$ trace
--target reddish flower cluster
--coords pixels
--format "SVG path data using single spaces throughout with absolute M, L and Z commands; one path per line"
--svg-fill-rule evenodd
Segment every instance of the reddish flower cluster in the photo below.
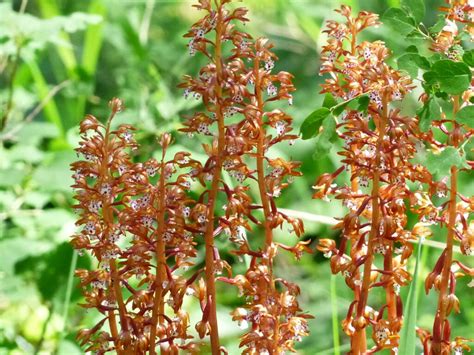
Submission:
M 205 16 L 195 24 L 185 36 L 192 38 L 189 44 L 191 56 L 199 51 L 212 60 L 201 69 L 198 78 L 187 76 L 181 87 L 185 89 L 185 97 L 192 96 L 203 101 L 207 112 L 198 112 L 186 121 L 184 131 L 191 135 L 195 133 L 214 137 L 212 144 L 204 146 L 209 158 L 198 173 L 202 181 L 211 181 L 210 187 L 199 197 L 200 202 L 207 195 L 207 229 L 205 233 L 207 252 L 210 257 L 206 259 L 207 291 L 215 298 L 212 270 L 219 257 L 212 240 L 223 231 L 239 248 L 234 252 L 240 257 L 247 255 L 251 261 L 246 274 L 219 278 L 220 280 L 237 286 L 241 295 L 246 297 L 245 308 L 239 308 L 231 314 L 242 326 L 251 325 L 249 331 L 243 335 L 241 345 L 246 347 L 245 353 L 274 354 L 293 349 L 293 344 L 307 334 L 306 315 L 300 312 L 296 297 L 299 293 L 299 287 L 290 282 L 273 276 L 273 260 L 280 248 L 292 252 L 299 258 L 304 251 L 309 251 L 308 242 L 299 242 L 293 247 L 273 242 L 273 230 L 287 224 L 298 237 L 303 233 L 303 222 L 278 212 L 274 200 L 299 172 L 297 163 L 278 158 L 268 158 L 268 152 L 275 144 L 287 141 L 291 146 L 298 135 L 291 134 L 291 117 L 280 110 L 265 111 L 266 103 L 285 99 L 292 105 L 292 76 L 286 72 L 273 73 L 275 54 L 271 52 L 272 45 L 264 38 L 253 41 L 249 35 L 236 29 L 236 24 L 246 22 L 246 9 L 240 8 L 230 11 L 225 6 L 229 1 L 218 1 L 215 10 L 209 1 L 201 0 L 198 8 L 205 11 Z M 252 231 L 252 224 L 263 227 L 265 231 L 265 241 L 259 250 L 252 250 L 247 238 L 247 231 Z M 223 206 L 224 216 L 214 217 L 217 194 L 222 190 L 228 202 Z M 210 333 L 213 352 L 218 348 L 216 324 L 210 319 Z M 249 191 L 251 184 L 257 184 L 259 192 L 258 201 L 252 201 Z M 227 174 L 235 179 L 232 185 L 222 180 L 222 174 Z M 263 210 L 264 220 L 259 220 L 255 215 L 258 210 Z M 275 283 L 280 283 L 284 290 L 280 290 Z
M 438 189 L 438 197 L 448 197 L 448 201 L 442 201 L 438 207 L 431 199 L 431 194 L 425 193 L 418 203 L 419 207 L 416 211 L 424 215 L 428 213 L 433 216 L 432 221 L 447 228 L 446 246 L 434 267 L 425 280 L 425 290 L 427 294 L 434 288 L 439 294 L 438 303 L 432 333 L 420 329 L 419 334 L 423 343 L 425 354 L 462 354 L 464 350 L 471 351 L 466 343 L 470 340 L 460 337 L 452 339 L 451 327 L 448 317 L 452 311 L 460 313 L 460 302 L 455 294 L 457 279 L 467 275 L 474 277 L 474 268 L 470 268 L 454 258 L 453 250 L 455 241 L 459 242 L 461 253 L 465 255 L 472 255 L 474 248 L 474 237 L 473 232 L 474 222 L 469 219 L 474 211 L 473 198 L 464 196 L 459 193 L 457 185 L 459 167 L 452 166 L 450 172 L 446 171 L 446 177 L 440 182 L 433 181 L 430 185 L 430 192 L 434 190 L 441 185 L 442 189 Z M 459 148 L 473 136 L 474 130 L 467 125 L 461 124 L 455 120 L 457 112 L 465 106 L 469 106 L 474 95 L 473 81 L 470 88 L 460 95 L 450 95 L 447 100 L 451 105 L 452 113 L 442 108 L 438 119 L 433 121 L 431 130 L 422 137 L 434 151 L 442 151 L 448 148 Z M 465 0 L 457 1 L 449 0 L 449 7 L 442 7 L 441 11 L 446 12 L 446 24 L 436 36 L 431 45 L 432 50 L 442 53 L 449 59 L 460 62 L 464 50 L 461 46 L 463 31 L 469 33 L 471 42 L 474 40 L 474 2 Z M 425 102 L 429 97 L 424 93 L 421 98 Z M 474 166 L 473 162 L 469 162 L 470 168 Z M 449 188 L 445 185 L 449 179 Z
M 436 36 L 431 46 L 434 51 L 442 53 L 446 55 L 451 59 L 456 59 L 462 56 L 462 51 L 460 33 L 465 32 L 470 36 L 471 42 L 474 38 L 474 28 L 473 24 L 474 20 L 474 2 L 471 0 L 444 0 L 449 5 L 446 7 L 441 7 L 440 10 L 446 13 L 445 18 L 445 25 L 442 29 Z
M 325 198 L 332 194 L 348 208 L 348 214 L 335 226 L 342 231 L 339 247 L 333 240 L 322 239 L 318 247 L 330 260 L 332 273 L 342 273 L 347 285 L 354 291 L 354 299 L 343 322 L 343 329 L 351 338 L 351 349 L 354 354 L 370 353 L 386 349 L 396 351 L 403 314 L 399 289 L 408 284 L 411 278 L 407 270 L 407 261 L 412 253 L 412 241 L 424 236 L 428 233 L 422 225 L 418 225 L 412 230 L 407 229 L 407 205 L 411 204 L 414 194 L 409 188 L 407 181 L 428 182 L 430 177 L 425 170 L 408 162 L 416 153 L 417 131 L 417 119 L 400 115 L 399 109 L 389 107 L 391 102 L 401 100 L 412 87 L 411 79 L 386 64 L 389 53 L 382 41 L 358 43 L 357 37 L 363 29 L 380 24 L 377 15 L 366 12 L 359 13 L 357 17 L 352 17 L 350 7 L 344 5 L 338 11 L 345 19 L 344 23 L 328 21 L 328 43 L 323 49 L 323 61 L 320 73 L 331 75 L 322 86 L 324 92 L 346 101 L 366 95 L 370 98 L 367 111 L 359 111 L 347 108 L 337 126 L 338 134 L 346 142 L 341 153 L 343 166 L 334 173 L 321 176 L 316 183 L 314 198 Z M 376 287 L 384 287 L 387 302 L 375 310 L 367 304 L 369 291 Z M 345 169 L 351 172 L 351 183 L 338 186 L 335 181 Z M 365 330 L 369 325 L 372 329 L 372 336 L 375 346 L 368 351 Z M 382 266 L 376 267 L 378 261 Z
M 165 133 L 161 138 L 162 158 L 159 162 L 153 159 L 143 163 L 132 163 L 127 150 L 138 148 L 132 134 L 133 127 L 121 125 L 115 130 L 111 130 L 112 121 L 117 112 L 122 110 L 122 102 L 114 98 L 110 103 L 112 113 L 105 126 L 89 114 L 81 123 L 82 141 L 76 151 L 85 158 L 73 164 L 77 204 L 74 208 L 81 214 L 77 224 L 83 227 L 81 233 L 72 237 L 72 244 L 77 250 L 89 252 L 98 261 L 97 270 L 76 270 L 84 290 L 85 302 L 82 307 L 97 309 L 104 317 L 93 328 L 81 330 L 77 336 L 81 345 L 89 344 L 86 351 L 128 353 L 140 354 L 148 352 L 155 353 L 155 343 L 159 344 L 164 351 L 177 355 L 179 349 L 194 352 L 197 348 L 188 333 L 189 319 L 187 312 L 181 308 L 184 296 L 196 293 L 192 282 L 196 276 L 186 277 L 184 271 L 193 264 L 191 259 L 196 256 L 193 234 L 199 224 L 193 212 L 199 208 L 185 193 L 191 186 L 192 175 L 181 171 L 200 164 L 190 159 L 188 153 L 177 153 L 172 160 L 166 160 L 166 152 L 172 137 Z M 110 331 L 101 330 L 106 321 Z M 165 312 L 166 304 L 169 310 Z

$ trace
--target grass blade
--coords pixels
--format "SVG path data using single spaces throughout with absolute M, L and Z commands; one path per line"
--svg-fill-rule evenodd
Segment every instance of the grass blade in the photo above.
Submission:
M 333 355 L 340 355 L 340 349 L 339 328 L 338 313 L 337 300 L 336 277 L 335 275 L 331 274 L 330 287 L 331 306 L 332 316 L 332 324 L 333 346 L 334 346 L 333 351 Z
M 416 346 L 416 332 L 417 310 L 418 303 L 417 300 L 418 280 L 419 264 L 420 262 L 423 240 L 420 240 L 417 251 L 415 269 L 413 275 L 413 279 L 405 302 L 404 317 L 404 321 L 400 335 L 399 354 L 415 354 Z

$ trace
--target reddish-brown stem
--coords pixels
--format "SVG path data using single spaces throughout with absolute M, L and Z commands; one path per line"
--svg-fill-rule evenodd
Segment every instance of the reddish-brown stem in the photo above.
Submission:
M 110 267 L 111 281 L 113 293 L 115 294 L 115 298 L 117 302 L 119 311 L 119 316 L 122 329 L 126 331 L 128 330 L 128 325 L 126 317 L 126 310 L 123 299 L 120 283 L 120 278 L 117 271 L 115 260 L 111 259 L 109 263 Z M 107 122 L 106 131 L 104 137 L 104 157 L 100 169 L 101 176 L 105 177 L 109 176 L 108 166 L 109 156 L 108 150 L 109 146 L 110 128 L 111 122 L 116 113 L 117 112 L 113 111 Z M 105 224 L 109 230 L 113 227 L 113 209 L 110 204 L 110 201 L 104 201 L 102 212 Z M 115 314 L 109 314 L 109 324 L 112 334 L 115 332 L 114 341 L 117 353 L 121 353 L 121 349 L 119 344 L 117 327 L 115 319 Z
M 380 117 L 380 121 L 378 127 L 379 135 L 376 146 L 375 167 L 373 175 L 373 183 L 371 195 L 372 207 L 372 215 L 371 228 L 368 239 L 367 254 L 367 258 L 364 264 L 364 268 L 362 286 L 359 301 L 357 305 L 357 318 L 363 317 L 367 302 L 370 284 L 373 260 L 374 259 L 373 250 L 373 243 L 378 233 L 380 222 L 379 190 L 380 186 L 380 172 L 379 168 L 381 160 L 382 150 L 382 146 L 386 130 L 388 118 L 388 109 L 387 94 L 384 94 L 382 104 L 382 113 Z M 357 329 L 352 344 L 351 343 L 353 355 L 364 354 L 366 351 L 366 339 L 362 340 L 360 332 L 363 329 Z
M 113 312 L 112 310 L 108 312 L 108 321 L 110 330 L 113 340 L 117 354 L 121 354 L 121 351 L 119 346 L 118 337 L 118 333 L 114 310 Z
M 386 299 L 388 315 L 388 319 L 391 323 L 397 319 L 397 305 L 396 296 L 393 283 L 390 282 L 385 285 Z M 384 259 L 384 270 L 390 275 L 392 275 L 393 269 L 393 261 L 392 257 L 393 247 L 393 242 L 390 240 L 390 244 L 386 251 Z
M 258 135 L 256 164 L 257 170 L 257 176 L 260 198 L 261 199 L 264 216 L 265 242 L 265 251 L 269 256 L 269 250 L 272 246 L 273 242 L 273 231 L 270 224 L 271 222 L 271 218 L 270 203 L 266 186 L 264 160 L 265 162 L 265 139 L 266 133 L 263 127 L 264 121 L 263 123 L 264 104 L 261 93 L 260 66 L 260 62 L 258 58 L 255 58 L 254 64 L 255 86 L 255 93 L 259 115 L 259 120 L 258 125 L 260 128 Z M 273 339 L 274 343 L 274 351 L 277 351 L 279 339 L 279 319 L 275 319 Z M 274 288 L 272 266 L 272 261 L 270 257 L 266 259 L 268 268 L 270 281 L 272 290 Z
M 447 229 L 448 229 L 443 268 L 441 276 L 441 280 L 437 310 L 437 316 L 439 316 L 439 322 L 437 322 L 441 328 L 441 330 L 433 329 L 433 334 L 444 334 L 444 327 L 446 324 L 445 320 L 447 319 L 447 300 L 451 269 L 453 251 L 456 216 L 457 181 L 458 170 L 456 166 L 452 166 L 450 170 L 450 188 L 449 213 Z M 434 335 L 433 339 L 432 350 L 436 353 L 437 350 L 441 350 L 443 338 Z M 455 115 L 459 109 L 459 96 L 453 96 L 453 114 Z
M 204 237 L 205 241 L 205 265 L 207 300 L 209 303 L 209 313 L 210 337 L 212 354 L 216 355 L 220 353 L 220 349 L 216 305 L 216 300 L 214 256 L 214 216 L 215 206 L 221 175 L 223 155 L 225 144 L 225 124 L 221 105 L 222 103 L 222 86 L 223 75 L 221 45 L 222 47 L 222 7 L 218 3 L 215 47 L 216 81 L 215 85 L 217 104 L 216 115 L 218 126 L 218 140 L 216 157 L 212 180 L 208 198 L 207 209 L 207 223 Z
M 166 209 L 165 202 L 165 154 L 165 150 L 163 147 L 160 169 L 160 175 L 158 191 L 158 212 L 157 221 L 158 225 L 156 233 L 155 247 L 156 259 L 157 260 L 156 271 L 154 299 L 152 314 L 150 337 L 150 345 L 149 350 L 151 355 L 156 354 L 155 343 L 156 331 L 157 325 L 161 323 L 163 319 L 160 315 L 164 314 L 163 291 L 163 283 L 166 277 L 166 272 L 165 267 L 166 263 L 165 250 L 165 245 L 163 237 L 165 226 L 165 213 Z
M 122 329 L 128 332 L 128 324 L 126 314 L 127 312 L 125 307 L 121 289 L 120 284 L 120 277 L 119 277 L 115 261 L 114 259 L 110 259 L 110 266 L 112 283 L 116 298 L 119 310 L 119 315 Z

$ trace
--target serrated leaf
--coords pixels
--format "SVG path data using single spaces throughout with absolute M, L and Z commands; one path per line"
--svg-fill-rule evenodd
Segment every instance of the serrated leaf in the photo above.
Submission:
M 415 29 L 407 34 L 405 38 L 411 40 L 425 40 L 426 38 L 426 36 L 421 32 L 417 29 Z
M 424 78 L 429 85 L 438 84 L 441 90 L 451 95 L 457 95 L 463 93 L 470 85 L 472 76 L 470 68 L 465 63 L 448 60 L 439 60 L 433 64 L 431 71 L 425 73 Z
M 430 34 L 436 34 L 442 30 L 442 29 L 445 25 L 446 21 L 444 16 L 442 15 L 438 15 L 438 19 L 436 23 L 431 27 L 429 29 Z
M 468 168 L 469 166 L 467 163 L 465 154 L 461 154 L 459 150 L 453 147 L 447 147 L 440 154 L 435 154 L 431 151 L 427 152 L 426 150 L 418 151 L 414 159 L 418 163 L 422 164 L 429 170 L 432 175 L 448 176 L 450 174 L 450 170 L 452 166 L 459 168 Z
M 326 93 L 324 99 L 322 106 L 326 108 L 330 109 L 338 104 L 336 100 L 331 93 Z
M 386 23 L 397 30 L 400 35 L 406 35 L 416 29 L 416 22 L 414 18 L 405 11 L 401 9 L 397 8 L 389 8 L 382 17 L 382 21 Z
M 404 319 L 400 335 L 399 354 L 415 354 L 417 338 L 416 333 L 417 309 L 418 306 L 417 299 L 418 275 L 420 259 L 421 259 L 422 241 L 420 240 L 417 251 L 415 269 L 413 275 L 413 279 L 411 283 L 407 297 L 404 303 L 405 307 L 404 312 Z
M 440 118 L 440 107 L 435 98 L 431 97 L 424 105 L 421 109 L 416 112 L 419 118 L 419 127 L 422 132 L 426 132 L 430 127 L 432 121 Z
M 316 138 L 315 143 L 315 150 L 313 156 L 316 159 L 322 156 L 327 154 L 330 150 L 335 139 L 337 137 L 336 132 L 336 122 L 333 116 L 331 115 L 324 119 L 322 126 L 322 130 Z
M 474 67 L 474 50 L 469 50 L 464 53 L 462 58 L 463 58 L 464 63 L 465 63 L 471 67 Z
M 456 120 L 457 122 L 468 126 L 469 127 L 474 128 L 474 105 L 470 105 L 462 108 L 456 115 Z
M 365 111 L 367 108 L 369 103 L 368 96 L 369 95 L 363 94 L 365 95 L 355 97 L 349 100 L 345 101 L 342 102 L 331 108 L 332 113 L 333 113 L 336 117 L 340 115 L 347 107 L 352 110 L 356 110 Z
M 318 133 L 324 119 L 330 114 L 330 110 L 326 107 L 322 107 L 312 112 L 304 121 L 301 126 L 300 130 L 300 134 L 302 134 L 302 139 L 305 140 L 315 137 Z
M 424 0 L 401 0 L 400 4 L 403 8 L 407 9 L 416 20 L 418 23 L 422 21 L 424 19 L 425 15 L 425 7 Z
M 411 45 L 409 46 L 405 49 L 406 54 L 407 53 L 418 53 L 418 49 L 417 46 L 413 45 Z
M 430 64 L 428 60 L 424 57 L 416 53 L 406 53 L 398 58 L 397 63 L 398 61 L 398 68 L 407 72 L 411 77 L 416 78 L 418 75 L 418 69 L 426 70 L 430 70 Z

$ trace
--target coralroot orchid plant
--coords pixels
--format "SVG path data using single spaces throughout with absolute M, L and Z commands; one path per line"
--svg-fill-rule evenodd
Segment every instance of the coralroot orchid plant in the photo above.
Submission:
M 432 333 L 420 329 L 419 333 L 422 340 L 425 354 L 462 354 L 464 350 L 470 351 L 469 340 L 459 336 L 453 337 L 451 333 L 451 326 L 448 317 L 452 312 L 460 313 L 460 302 L 455 294 L 457 279 L 467 275 L 474 277 L 474 269 L 455 259 L 454 250 L 455 241 L 459 243 L 461 254 L 471 255 L 474 249 L 474 222 L 471 217 L 474 210 L 473 197 L 463 196 L 458 189 L 458 180 L 459 172 L 473 170 L 474 162 L 466 159 L 465 146 L 474 133 L 473 115 L 474 83 L 472 79 L 473 56 L 474 51 L 465 49 L 466 43 L 474 42 L 474 3 L 470 1 L 449 0 L 446 7 L 440 8 L 445 14 L 445 23 L 439 32 L 432 33 L 429 42 L 431 49 L 439 54 L 428 59 L 436 58 L 430 69 L 423 75 L 425 92 L 421 98 L 424 103 L 424 108 L 421 112 L 431 123 L 431 128 L 422 135 L 432 151 L 441 151 L 441 155 L 449 156 L 447 169 L 437 174 L 443 176 L 441 182 L 436 182 L 436 176 L 429 183 L 429 192 L 438 191 L 438 197 L 447 198 L 436 203 L 430 199 L 431 195 L 425 195 L 419 209 L 429 209 L 435 217 L 434 222 L 444 226 L 446 231 L 446 246 L 425 282 L 425 290 L 427 295 L 433 287 L 438 293 L 438 303 L 435 315 Z M 431 116 L 425 115 L 429 106 L 436 108 Z M 449 180 L 449 188 L 445 185 Z
M 359 13 L 357 17 L 352 17 L 350 6 L 342 6 L 338 12 L 346 19 L 343 23 L 328 21 L 328 43 L 323 49 L 323 62 L 320 73 L 331 75 L 323 85 L 323 92 L 336 103 L 336 98 L 344 102 L 355 100 L 359 102 L 358 110 L 348 104 L 336 127 L 338 134 L 345 142 L 344 149 L 341 153 L 343 166 L 334 173 L 321 176 L 316 183 L 314 198 L 326 198 L 332 194 L 348 208 L 348 213 L 335 227 L 342 229 L 341 242 L 337 247 L 333 240 L 321 239 L 318 249 L 331 259 L 331 269 L 333 273 L 342 273 L 348 286 L 354 291 L 354 299 L 343 322 L 344 331 L 350 336 L 352 353 L 361 354 L 397 347 L 403 312 L 399 293 L 400 287 L 405 285 L 411 280 L 405 265 L 413 250 L 410 241 L 423 233 L 423 229 L 407 230 L 406 204 L 412 194 L 407 185 L 408 180 L 414 181 L 423 177 L 409 161 L 414 155 L 416 138 L 416 120 L 402 115 L 389 104 L 400 99 L 412 88 L 411 80 L 386 64 L 389 52 L 382 42 L 358 42 L 358 34 L 366 28 L 379 25 L 377 15 L 365 12 Z M 369 292 L 376 287 L 384 287 L 387 302 L 376 309 L 368 305 Z M 339 186 L 333 182 L 345 169 L 350 171 L 350 183 Z M 337 105 L 319 111 L 327 114 L 325 120 L 335 121 L 332 113 L 337 113 Z M 369 326 L 375 346 L 367 351 L 366 331 Z M 329 130 L 330 126 L 325 124 L 323 130 Z
M 128 151 L 138 148 L 132 134 L 133 127 L 121 125 L 115 130 L 111 129 L 112 119 L 124 107 L 120 99 L 113 99 L 110 103 L 112 112 L 105 126 L 90 114 L 83 120 L 80 127 L 83 138 L 77 150 L 85 159 L 72 164 L 78 203 L 75 207 L 80 214 L 77 224 L 83 227 L 81 233 L 72 237 L 72 246 L 81 251 L 88 251 L 97 259 L 98 267 L 94 270 L 77 270 L 76 274 L 80 279 L 84 289 L 85 303 L 81 305 L 86 308 L 94 308 L 102 314 L 102 318 L 92 329 L 82 329 L 77 336 L 81 345 L 89 344 L 85 351 L 128 353 L 155 353 L 155 344 L 159 344 L 164 352 L 177 353 L 179 349 L 194 353 L 197 347 L 188 333 L 189 315 L 181 308 L 184 296 L 196 294 L 197 289 L 193 282 L 197 275 L 186 277 L 183 271 L 193 265 L 192 258 L 196 256 L 193 234 L 196 222 L 190 216 L 190 210 L 196 208 L 195 203 L 187 198 L 191 175 L 181 171 L 198 163 L 189 159 L 189 153 L 179 152 L 171 160 L 166 160 L 166 153 L 172 137 L 168 134 L 161 136 L 162 159 L 158 161 L 151 159 L 144 163 L 132 163 Z M 170 312 L 164 312 L 165 303 L 169 306 Z M 107 322 L 109 331 L 101 329 Z
M 203 318 L 194 326 L 200 338 L 209 335 L 213 355 L 226 351 L 219 342 L 216 302 L 216 279 L 235 286 L 246 301 L 231 314 L 241 327 L 250 324 L 250 328 L 242 337 L 241 345 L 248 354 L 277 354 L 294 350 L 294 344 L 308 334 L 307 319 L 311 317 L 301 311 L 297 299 L 300 289 L 296 284 L 273 274 L 274 259 L 280 249 L 291 252 L 299 259 L 305 251 L 310 252 L 309 241 L 298 242 L 293 246 L 274 242 L 273 230 L 287 225 L 297 237 L 303 234 L 303 222 L 278 211 L 275 200 L 298 173 L 299 163 L 269 157 L 269 152 L 276 143 L 286 142 L 291 145 L 298 136 L 291 133 L 292 118 L 279 109 L 266 111 L 266 103 L 284 100 L 291 105 L 293 87 L 291 74 L 284 72 L 272 73 L 276 57 L 268 40 L 263 38 L 253 41 L 249 35 L 236 29 L 235 23 L 247 21 L 245 8 L 230 11 L 226 7 L 230 0 L 212 2 L 201 0 L 196 7 L 206 13 L 184 37 L 191 37 L 189 48 L 191 56 L 200 51 L 211 61 L 201 69 L 198 78 L 187 76 L 181 87 L 186 89 L 185 93 L 203 101 L 205 111 L 196 113 L 186 120 L 181 130 L 191 136 L 198 134 L 211 137 L 211 143 L 202 145 L 209 158 L 202 164 L 190 158 L 190 153 L 179 152 L 170 160 L 166 154 L 171 141 L 169 133 L 160 138 L 162 157 L 160 161 L 152 159 L 144 163 L 132 163 L 128 150 L 138 149 L 132 135 L 133 127 L 124 124 L 115 130 L 111 129 L 112 119 L 123 108 L 119 99 L 111 100 L 112 113 L 105 126 L 89 114 L 81 124 L 82 142 L 77 150 L 86 159 L 73 164 L 77 204 L 81 217 L 76 223 L 84 228 L 71 241 L 76 249 L 89 251 L 98 261 L 98 268 L 92 271 L 77 270 L 86 299 L 85 308 L 96 308 L 104 317 L 93 329 L 82 329 L 77 337 L 82 345 L 89 344 L 87 349 L 99 352 L 115 351 L 120 354 L 156 353 L 156 346 L 164 353 L 196 352 L 199 345 L 188 332 L 189 316 L 182 306 L 185 295 L 193 295 L 199 300 Z M 244 275 L 233 276 L 231 266 L 222 258 L 213 240 L 223 233 L 236 245 L 235 257 L 250 259 L 249 268 Z M 187 275 L 186 270 L 194 265 L 192 258 L 197 255 L 196 245 L 202 235 L 205 243 L 205 267 Z M 263 228 L 265 237 L 257 249 L 251 247 L 246 233 L 257 228 Z M 203 186 L 197 198 L 191 200 L 187 191 L 195 179 Z M 249 190 L 253 183 L 259 190 L 254 202 Z M 232 184 L 224 183 L 223 173 L 235 178 Z M 228 276 L 218 276 L 225 268 Z M 228 202 L 219 206 L 222 197 Z M 107 322 L 109 330 L 101 330 Z
M 413 249 L 411 242 L 419 242 L 431 235 L 430 225 L 439 224 L 447 228 L 446 246 L 425 283 L 426 292 L 435 287 L 439 292 L 439 302 L 434 317 L 433 334 L 418 328 L 425 354 L 459 354 L 469 349 L 466 338 L 452 336 L 448 316 L 452 310 L 459 312 L 460 304 L 455 294 L 456 278 L 466 275 L 473 276 L 474 270 L 453 258 L 454 241 L 459 240 L 462 254 L 471 255 L 473 241 L 471 220 L 472 198 L 462 196 L 457 189 L 457 171 L 473 168 L 474 163 L 467 161 L 463 148 L 473 134 L 471 99 L 473 95 L 471 79 L 472 51 L 466 51 L 460 46 L 465 33 L 472 38 L 474 5 L 464 1 L 448 1 L 449 6 L 441 9 L 447 13 L 444 26 L 438 33 L 433 29 L 428 34 L 423 26 L 415 26 L 416 18 L 421 16 L 419 2 L 403 9 L 389 9 L 384 18 L 389 22 L 410 26 L 412 31 L 408 36 L 418 33 L 428 39 L 431 49 L 441 54 L 426 59 L 412 46 L 398 61 L 400 68 L 417 78 L 418 69 L 425 70 L 421 100 L 424 104 L 415 117 L 404 117 L 392 102 L 400 100 L 414 87 L 410 78 L 386 64 L 388 52 L 382 42 L 358 42 L 358 34 L 367 27 L 379 25 L 377 15 L 363 12 L 352 18 L 350 6 L 343 6 L 337 11 L 345 18 L 345 22 L 327 21 L 328 44 L 323 48 L 321 74 L 331 75 L 322 86 L 325 96 L 324 107 L 313 112 L 304 122 L 302 128 L 303 138 L 317 137 L 317 149 L 325 150 L 336 135 L 344 140 L 344 150 L 340 152 L 342 166 L 332 174 L 325 174 L 316 181 L 314 198 L 326 199 L 332 195 L 343 202 L 349 211 L 336 227 L 342 230 L 340 245 L 329 239 L 320 240 L 318 249 L 331 259 L 332 273 L 342 273 L 354 294 L 354 299 L 342 324 L 344 330 L 351 338 L 351 354 L 373 353 L 385 349 L 398 354 L 400 331 L 403 321 L 403 312 L 399 289 L 412 279 L 406 268 Z M 386 302 L 376 310 L 368 306 L 368 294 L 375 287 L 384 287 Z M 407 224 L 407 208 L 420 215 L 420 221 L 411 228 Z M 366 328 L 371 327 L 374 346 L 368 350 Z M 344 169 L 350 172 L 350 183 L 339 185 Z M 341 122 L 334 123 L 340 116 Z
M 90 329 L 80 329 L 77 339 L 87 352 L 126 354 L 170 354 L 203 352 L 202 339 L 209 335 L 211 354 L 228 353 L 220 343 L 216 283 L 233 285 L 243 299 L 230 316 L 245 330 L 239 342 L 244 354 L 282 354 L 295 351 L 296 343 L 309 333 L 307 322 L 311 316 L 299 309 L 300 286 L 278 275 L 277 254 L 290 251 L 297 259 L 311 250 L 309 240 L 281 243 L 274 239 L 277 228 L 299 237 L 305 232 L 302 221 L 278 210 L 276 200 L 299 174 L 300 163 L 278 157 L 277 144 L 293 144 L 299 135 L 292 133 L 292 119 L 281 106 L 293 105 L 293 75 L 273 70 L 277 57 L 272 51 L 273 46 L 267 38 L 254 39 L 240 28 L 248 21 L 246 8 L 231 6 L 232 0 L 199 0 L 195 7 L 204 13 L 186 35 L 190 55 L 202 54 L 208 60 L 195 77 L 186 75 L 179 87 L 202 104 L 202 109 L 187 117 L 181 130 L 191 138 L 198 134 L 207 157 L 202 161 L 194 160 L 189 152 L 170 153 L 171 135 L 165 132 L 159 139 L 160 158 L 138 163 L 131 158 L 138 148 L 131 125 L 115 125 L 114 118 L 124 108 L 120 99 L 110 100 L 111 115 L 104 124 L 90 114 L 80 123 L 81 141 L 77 151 L 84 159 L 73 163 L 79 230 L 72 238 L 73 248 L 90 253 L 97 263 L 93 270 L 75 270 L 86 298 L 81 307 L 97 309 L 101 319 Z M 350 354 L 369 354 L 387 350 L 392 354 L 415 352 L 415 345 L 408 351 L 404 334 L 405 321 L 400 288 L 410 284 L 413 247 L 432 235 L 430 226 L 438 224 L 446 235 L 445 247 L 425 282 L 425 291 L 438 290 L 437 310 L 433 310 L 433 331 L 417 329 L 425 354 L 460 354 L 469 348 L 467 338 L 451 336 L 450 313 L 460 311 L 460 301 L 455 294 L 458 277 L 474 275 L 474 270 L 455 257 L 455 243 L 459 243 L 461 254 L 470 255 L 474 247 L 474 197 L 463 196 L 457 186 L 459 173 L 474 168 L 465 149 L 474 133 L 474 94 L 472 74 L 474 51 L 464 48 L 474 35 L 474 3 L 463 0 L 447 0 L 444 23 L 428 30 L 420 23 L 425 12 L 419 1 L 403 2 L 403 9 L 389 9 L 383 19 L 402 28 L 409 38 L 426 39 L 433 54 L 426 58 L 412 45 L 398 60 L 398 70 L 389 64 L 391 53 L 382 41 L 362 41 L 363 30 L 380 25 L 378 15 L 363 11 L 353 17 L 351 7 L 343 5 L 338 11 L 344 21 L 328 21 L 320 75 L 328 75 L 321 87 L 325 97 L 322 107 L 310 114 L 301 127 L 303 139 L 316 137 L 316 153 L 327 154 L 336 138 L 342 139 L 340 166 L 333 172 L 324 174 L 315 182 L 313 198 L 327 200 L 331 197 L 341 201 L 348 211 L 334 226 L 340 231 L 340 242 L 321 238 L 317 249 L 330 259 L 331 273 L 342 275 L 353 296 L 341 326 L 350 339 Z M 420 80 L 422 108 L 411 114 L 402 105 Z M 201 309 L 200 321 L 193 325 L 184 306 L 187 297 L 196 301 Z M 246 260 L 246 270 L 237 274 L 228 260 Z M 219 250 L 216 239 L 228 239 L 234 246 L 231 250 Z M 378 287 L 385 298 L 379 305 L 372 296 Z M 202 267 L 196 260 L 202 243 L 205 256 Z M 409 221 L 412 214 L 419 217 L 415 223 Z M 264 237 L 256 238 L 259 229 Z
M 204 203 L 206 211 L 204 236 L 206 244 L 206 273 L 207 305 L 210 309 L 209 318 L 203 319 L 199 326 L 203 327 L 206 320 L 211 339 L 213 353 L 218 353 L 219 343 L 216 313 L 214 274 L 224 266 L 214 245 L 214 238 L 223 232 L 239 247 L 234 253 L 240 257 L 247 256 L 250 260 L 250 266 L 245 275 L 222 277 L 218 279 L 238 287 L 240 295 L 246 297 L 245 308 L 239 308 L 231 314 L 242 327 L 250 323 L 251 327 L 243 337 L 240 345 L 246 347 L 245 353 L 276 354 L 293 349 L 293 344 L 307 334 L 306 314 L 301 313 L 296 297 L 299 293 L 298 286 L 273 274 L 273 261 L 280 248 L 292 252 L 299 258 L 304 251 L 310 251 L 307 241 L 291 246 L 273 242 L 273 230 L 287 224 L 298 237 L 303 233 L 303 222 L 279 212 L 274 201 L 295 176 L 301 175 L 297 170 L 299 164 L 279 158 L 270 159 L 267 152 L 277 143 L 286 142 L 291 145 L 298 135 L 290 134 L 292 118 L 280 110 L 266 111 L 265 107 L 268 102 L 286 100 L 291 106 L 293 86 L 291 75 L 286 72 L 272 73 L 276 56 L 271 51 L 272 46 L 267 39 L 261 38 L 254 41 L 248 34 L 237 29 L 236 25 L 247 21 L 245 8 L 227 9 L 228 0 L 217 0 L 214 5 L 209 0 L 201 0 L 197 8 L 205 12 L 204 17 L 192 26 L 186 37 L 190 37 L 189 48 L 191 56 L 199 51 L 211 60 L 202 68 L 197 79 L 187 76 L 180 86 L 186 89 L 185 96 L 192 96 L 203 101 L 206 111 L 196 113 L 185 122 L 184 132 L 213 136 L 212 144 L 203 146 L 209 157 L 200 173 L 203 181 L 210 181 L 210 187 L 203 192 L 198 200 Z M 252 250 L 245 231 L 252 230 L 251 224 L 262 227 L 265 232 L 265 239 L 258 250 Z M 224 193 L 227 202 L 223 207 L 225 215 L 215 216 L 219 193 Z M 254 203 L 249 193 L 252 182 L 258 186 L 259 196 Z M 225 182 L 222 177 L 224 171 L 235 179 L 233 187 Z M 263 218 L 255 217 L 259 209 L 263 212 Z

